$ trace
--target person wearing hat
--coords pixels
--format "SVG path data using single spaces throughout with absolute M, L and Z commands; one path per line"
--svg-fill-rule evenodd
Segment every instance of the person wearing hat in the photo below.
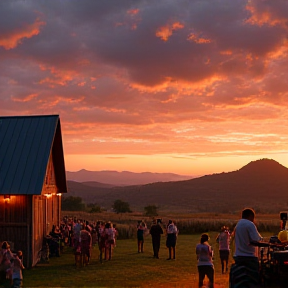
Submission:
M 217 235 L 216 240 L 216 241 L 219 245 L 219 253 L 221 262 L 222 270 L 222 274 L 223 274 L 228 271 L 228 266 L 230 250 L 230 240 L 231 236 L 229 230 L 229 228 L 225 226 L 221 227 L 221 232 Z
M 209 238 L 208 234 L 204 233 L 205 234 L 202 234 L 200 239 L 200 243 L 196 245 L 196 254 L 198 263 L 197 264 L 198 271 L 199 277 L 199 287 L 202 287 L 205 276 L 209 279 L 209 288 L 214 288 L 214 267 L 212 258 L 213 256 L 213 250 L 211 246 L 210 246 L 208 242 Z

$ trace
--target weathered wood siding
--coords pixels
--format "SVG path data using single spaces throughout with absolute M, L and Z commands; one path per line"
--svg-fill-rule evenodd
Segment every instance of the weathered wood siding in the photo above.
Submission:
M 0 241 L 8 241 L 13 243 L 14 251 L 21 250 L 23 251 L 24 263 L 25 267 L 30 267 L 31 263 L 31 247 L 30 243 L 31 235 L 31 222 L 32 196 L 19 195 L 15 196 L 11 195 L 9 201 L 4 201 L 4 195 L 0 195 Z
M 35 266 L 40 259 L 40 252 L 43 246 L 44 241 L 44 237 L 50 233 L 52 229 L 53 225 L 60 225 L 60 219 L 59 217 L 60 213 L 60 206 L 59 199 L 61 197 L 56 195 L 58 190 L 55 181 L 55 174 L 53 162 L 52 157 L 50 157 L 47 167 L 45 178 L 41 194 L 43 194 L 39 196 L 33 195 L 33 214 L 32 245 L 33 257 L 32 266 Z
M 55 171 L 54 166 L 53 157 L 50 156 L 47 168 L 44 184 L 42 190 L 42 195 L 46 195 L 46 213 L 45 217 L 46 225 L 46 234 L 49 234 L 51 232 L 53 225 L 59 225 L 60 223 L 60 211 L 61 205 L 60 207 L 61 200 L 60 196 L 57 195 L 58 191 L 58 188 L 55 181 Z
M 36 265 L 40 259 L 40 253 L 41 249 L 42 249 L 44 236 L 46 235 L 45 222 L 45 200 L 46 202 L 45 196 L 40 195 L 42 196 L 33 196 L 33 212 L 32 239 L 32 256 L 33 254 L 32 262 L 32 266 Z

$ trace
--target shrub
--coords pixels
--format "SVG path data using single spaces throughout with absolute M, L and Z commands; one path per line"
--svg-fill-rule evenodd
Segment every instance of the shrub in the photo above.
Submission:
M 125 202 L 119 199 L 114 201 L 113 208 L 116 213 L 123 213 L 132 212 L 130 208 L 130 206 L 128 202 Z

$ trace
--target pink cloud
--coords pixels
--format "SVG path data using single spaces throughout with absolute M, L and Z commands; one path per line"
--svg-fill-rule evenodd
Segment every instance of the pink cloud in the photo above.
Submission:
M 28 102 L 38 97 L 38 94 L 30 94 L 23 98 L 18 98 L 13 96 L 11 97 L 12 101 L 19 102 Z
M 156 33 L 156 37 L 158 37 L 162 39 L 164 41 L 168 41 L 169 37 L 173 34 L 173 30 L 174 31 L 185 28 L 184 27 L 184 25 L 179 22 L 174 22 L 174 23 L 163 26 L 157 29 Z
M 12 49 L 18 46 L 25 38 L 28 39 L 39 34 L 42 25 L 43 27 L 46 23 L 38 18 L 32 24 L 28 24 L 26 23 L 16 29 L 8 34 L 0 36 L 0 46 L 4 47 L 7 50 Z

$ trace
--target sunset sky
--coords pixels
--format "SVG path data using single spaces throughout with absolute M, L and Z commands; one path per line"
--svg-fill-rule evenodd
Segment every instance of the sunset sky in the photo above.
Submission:
M 273 159 L 288 167 L 288 0 L 156 0 L 98 0 L 48 0 L 1 0 L 0 5 L 0 116 L 60 114 L 66 170 L 73 171 L 84 169 L 96 171 L 107 170 L 142 172 L 169 172 L 188 175 L 200 175 L 237 170 L 251 161 L 263 158 Z

